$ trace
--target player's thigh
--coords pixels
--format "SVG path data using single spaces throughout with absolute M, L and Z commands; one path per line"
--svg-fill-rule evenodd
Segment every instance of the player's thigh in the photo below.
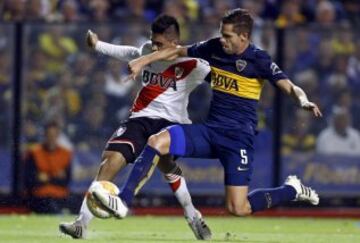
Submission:
M 121 124 L 108 141 L 105 148 L 105 151 L 109 151 L 118 152 L 122 154 L 125 159 L 127 163 L 133 163 L 137 156 L 140 154 L 148 140 L 149 136 L 160 131 L 161 128 L 165 127 L 171 123 L 163 119 L 152 119 L 143 117 L 145 118 L 139 118 L 131 119 Z
M 227 138 L 219 139 L 218 145 L 215 149 L 218 157 L 224 168 L 224 184 L 227 186 L 248 186 L 251 180 L 252 170 L 252 165 L 254 157 L 253 139 L 252 135 L 242 134 L 240 138 L 235 139 L 227 140 Z
M 170 154 L 183 157 L 188 157 L 211 158 L 213 154 L 212 153 L 212 146 L 207 128 L 207 127 L 201 124 L 183 124 L 181 125 L 176 125 L 168 127 L 167 129 L 170 135 Z
M 105 147 L 104 155 L 112 152 L 116 152 L 122 155 L 127 163 L 131 163 L 134 161 L 136 152 L 139 152 L 144 145 L 146 138 L 144 134 L 143 134 L 137 129 L 138 125 L 135 122 L 129 121 L 128 122 L 122 123 L 114 133 L 108 141 Z
M 107 162 L 115 163 L 122 167 L 123 167 L 127 164 L 126 160 L 124 156 L 121 152 L 113 151 L 103 151 L 102 156 L 101 163 L 103 164 Z
M 155 148 L 161 155 L 165 155 L 169 154 L 170 146 L 170 142 L 171 140 L 169 131 L 167 129 L 163 129 L 163 130 L 156 134 L 151 135 L 148 140 L 147 144 L 153 148 Z

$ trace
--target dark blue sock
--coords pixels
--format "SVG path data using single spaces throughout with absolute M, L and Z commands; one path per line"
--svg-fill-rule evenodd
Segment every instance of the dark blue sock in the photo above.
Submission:
M 142 179 L 146 177 L 152 166 L 155 156 L 159 154 L 159 152 L 153 148 L 147 145 L 146 145 L 143 150 L 134 163 L 134 165 L 128 178 L 119 195 L 122 200 L 128 205 L 126 206 L 131 206 L 131 205 L 135 192 L 136 189 L 142 180 Z
M 296 195 L 296 191 L 293 187 L 288 185 L 285 185 L 280 187 L 268 189 L 258 189 L 253 191 L 249 193 L 248 198 L 249 201 L 251 206 L 252 212 L 253 213 L 259 211 L 279 205 L 285 202 L 288 202 L 295 199 Z

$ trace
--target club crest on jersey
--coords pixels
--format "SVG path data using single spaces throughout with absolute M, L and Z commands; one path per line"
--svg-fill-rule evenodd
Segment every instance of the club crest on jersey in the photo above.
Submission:
M 116 136 L 118 137 L 122 135 L 126 130 L 126 129 L 125 125 L 124 127 L 119 127 L 117 131 L 116 132 Z
M 236 61 L 236 68 L 238 72 L 240 72 L 244 70 L 247 65 L 247 62 L 245 60 L 239 59 L 237 60 Z
M 184 72 L 184 68 L 176 66 L 174 71 L 175 73 L 175 77 L 178 79 L 182 76 Z

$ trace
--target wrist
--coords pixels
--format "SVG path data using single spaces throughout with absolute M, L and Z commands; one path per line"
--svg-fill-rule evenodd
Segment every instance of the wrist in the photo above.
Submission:
M 92 44 L 93 49 L 95 49 L 99 41 L 94 41 L 93 46 Z
M 309 102 L 307 98 L 305 97 L 299 97 L 299 103 L 300 107 L 303 107 Z
M 94 50 L 100 50 L 101 49 L 101 45 L 102 43 L 100 42 L 103 42 L 98 40 L 94 42 L 93 47 Z

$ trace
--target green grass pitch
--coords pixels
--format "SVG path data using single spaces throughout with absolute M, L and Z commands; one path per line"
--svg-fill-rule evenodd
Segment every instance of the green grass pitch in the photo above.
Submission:
M 207 217 L 206 219 L 213 232 L 213 242 L 264 242 L 268 243 L 283 242 L 300 242 L 313 243 L 317 242 L 332 243 L 353 243 L 360 242 L 360 220 L 342 219 L 282 218 L 263 218 Z M 117 220 L 113 219 L 103 220 L 97 219 L 93 221 L 90 227 L 87 241 L 92 242 L 158 242 L 165 243 L 196 242 L 192 233 L 185 222 L 184 218 L 171 216 L 164 217 L 142 216 L 129 217 L 124 220 Z M 58 233 L 58 222 L 73 220 L 73 217 L 67 216 L 39 216 L 35 215 L 27 216 L 0 216 L 0 242 L 47 242 L 51 243 L 56 242 L 75 242 L 71 238 Z

